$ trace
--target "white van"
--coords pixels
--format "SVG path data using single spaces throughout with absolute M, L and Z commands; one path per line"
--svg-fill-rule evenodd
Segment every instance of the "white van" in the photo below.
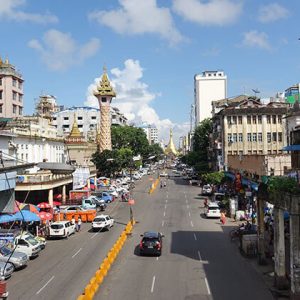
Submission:
M 75 234 L 75 225 L 73 224 L 69 221 L 58 221 L 51 224 L 49 230 L 49 234 L 48 236 L 49 238 L 54 237 L 63 237 L 68 238 L 69 235 L 74 234 Z
M 16 251 L 25 253 L 30 258 L 38 256 L 38 255 L 41 250 L 40 243 L 34 238 L 30 235 L 26 233 L 25 233 L 18 236 L 14 239 L 14 243 L 16 247 Z

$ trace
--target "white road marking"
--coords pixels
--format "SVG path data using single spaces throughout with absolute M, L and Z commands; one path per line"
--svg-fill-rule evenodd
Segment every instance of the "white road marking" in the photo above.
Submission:
M 206 277 L 205 276 L 205 281 L 208 293 L 210 296 L 211 293 L 208 281 Z
M 164 210 L 164 216 L 165 218 L 166 213 Z
M 167 199 L 168 197 L 168 192 L 166 195 Z
M 156 260 L 160 259 L 158 258 L 160 257 L 156 257 Z
M 83 249 L 81 248 L 71 257 L 73 258 Z
M 162 221 L 162 228 L 164 225 L 164 221 Z
M 186 198 L 185 202 L 188 203 L 188 200 Z
M 166 203 L 168 203 L 168 199 L 166 199 Z
M 194 234 L 194 238 L 197 242 L 197 237 L 195 233 Z
M 167 207 L 167 205 L 165 205 L 165 210 Z
M 188 214 L 189 214 L 189 217 L 191 217 L 190 211 Z
M 53 280 L 55 276 L 52 276 L 41 289 L 36 292 L 36 295 L 38 295 L 49 283 Z
M 192 220 L 190 223 L 192 228 L 193 227 L 194 227 Z
M 200 261 L 202 261 L 202 257 L 201 256 L 200 251 L 198 251 L 198 256 Z
M 155 280 L 155 276 L 153 276 L 152 284 L 151 288 L 151 292 L 152 294 L 154 290 Z
M 91 237 L 90 239 L 92 239 L 97 235 L 99 234 L 99 231 L 97 232 L 92 236 Z
M 187 205 L 187 209 L 189 209 L 189 205 Z

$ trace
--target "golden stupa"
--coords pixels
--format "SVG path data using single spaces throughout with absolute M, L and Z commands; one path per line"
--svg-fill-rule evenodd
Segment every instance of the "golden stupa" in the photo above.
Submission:
M 165 150 L 165 154 L 169 156 L 176 156 L 178 154 L 173 141 L 173 136 L 172 129 L 170 129 L 170 139 L 168 145 Z

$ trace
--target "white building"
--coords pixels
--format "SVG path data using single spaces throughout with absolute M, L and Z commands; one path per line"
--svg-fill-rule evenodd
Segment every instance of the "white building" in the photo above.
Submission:
M 28 163 L 51 162 L 62 163 L 66 162 L 66 157 L 64 139 L 61 137 L 57 137 L 57 131 L 55 127 L 49 124 L 49 120 L 39 117 L 24 117 L 15 119 L 7 125 L 15 136 L 11 138 L 11 143 L 16 149 L 16 153 L 17 159 L 25 164 Z
M 223 71 L 205 71 L 201 74 L 198 74 L 194 76 L 195 115 L 195 126 L 197 126 L 203 119 L 207 118 L 211 118 L 212 114 L 211 113 L 211 102 L 216 100 L 223 99 L 227 98 L 227 77 Z
M 145 131 L 149 144 L 154 144 L 159 143 L 158 136 L 158 130 L 155 126 L 151 125 L 144 125 L 140 127 Z
M 100 110 L 96 108 L 85 106 L 81 107 L 72 107 L 53 114 L 52 124 L 57 128 L 58 135 L 62 136 L 66 136 L 70 134 L 74 121 L 75 115 L 77 120 L 78 128 L 83 135 L 85 139 L 91 139 L 95 140 L 96 136 L 97 129 L 99 128 L 100 120 Z M 123 126 L 127 124 L 127 119 L 117 108 L 111 107 L 111 121 L 112 125 L 118 125 Z

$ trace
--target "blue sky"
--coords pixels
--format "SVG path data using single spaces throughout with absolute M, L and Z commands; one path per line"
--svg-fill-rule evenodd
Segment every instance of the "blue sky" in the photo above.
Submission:
M 205 70 L 224 70 L 228 78 L 228 96 L 234 96 L 242 93 L 253 94 L 252 89 L 258 88 L 263 98 L 272 96 L 299 81 L 300 64 L 299 59 L 300 47 L 299 17 L 300 1 L 210 0 L 112 0 L 108 1 L 98 0 L 0 0 L 0 56 L 9 58 L 10 62 L 20 70 L 25 80 L 24 90 L 25 114 L 33 113 L 35 100 L 42 93 L 55 95 L 59 104 L 67 106 L 97 105 L 92 93 L 95 80 L 101 76 L 104 63 L 107 67 L 109 76 L 117 91 L 117 97 L 112 104 L 119 107 L 134 123 L 146 122 L 156 124 L 160 131 L 160 137 L 167 141 L 169 127 L 173 128 L 175 140 L 188 132 L 190 107 L 194 100 L 193 76 Z

